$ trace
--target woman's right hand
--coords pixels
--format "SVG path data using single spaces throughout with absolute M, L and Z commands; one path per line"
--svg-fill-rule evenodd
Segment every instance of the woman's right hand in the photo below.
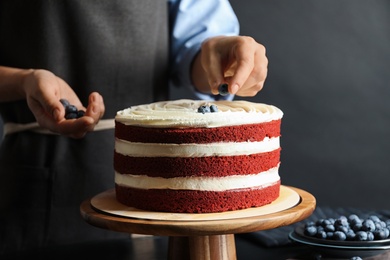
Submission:
M 23 91 L 29 107 L 41 127 L 46 128 L 53 132 L 74 138 L 81 138 L 88 132 L 92 131 L 104 114 L 105 108 L 102 96 L 96 92 L 91 93 L 86 108 L 82 103 L 71 87 L 62 79 L 51 72 L 46 70 L 38 69 L 40 70 L 33 70 L 25 76 L 22 86 Z M 77 119 L 65 120 L 65 109 L 59 99 L 64 99 L 68 100 L 70 104 L 75 105 L 78 109 L 86 112 L 84 116 Z

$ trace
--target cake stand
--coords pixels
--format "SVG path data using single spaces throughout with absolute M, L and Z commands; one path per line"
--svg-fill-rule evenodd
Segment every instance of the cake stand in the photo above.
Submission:
M 97 227 L 120 232 L 161 236 L 169 236 L 168 253 L 168 259 L 173 260 L 189 259 L 194 260 L 218 260 L 216 259 L 232 260 L 236 259 L 236 249 L 235 245 L 234 234 L 239 233 L 245 233 L 271 229 L 295 223 L 309 217 L 315 209 L 316 201 L 314 196 L 304 190 L 293 187 L 281 186 L 281 189 L 292 191 L 298 195 L 298 200 L 292 205 L 280 210 L 273 208 L 270 212 L 262 213 L 248 213 L 224 217 L 223 213 L 209 214 L 189 214 L 193 217 L 189 219 L 177 218 L 178 214 L 173 214 L 149 212 L 145 212 L 139 211 L 134 217 L 123 216 L 122 213 L 112 215 L 111 210 L 115 208 L 114 204 L 118 203 L 115 199 L 114 190 L 109 190 L 83 202 L 80 207 L 81 214 L 86 222 Z M 225 214 L 235 214 L 235 212 L 228 212 Z M 141 216 L 145 213 L 145 217 Z M 244 210 L 241 212 L 248 212 Z

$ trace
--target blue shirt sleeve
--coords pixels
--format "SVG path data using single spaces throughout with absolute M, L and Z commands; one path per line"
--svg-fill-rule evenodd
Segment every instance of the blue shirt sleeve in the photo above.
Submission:
M 210 37 L 221 35 L 231 36 L 232 35 L 238 35 L 239 31 L 239 22 L 228 0 L 168 0 L 169 4 L 171 39 L 171 82 L 174 86 L 187 87 L 191 88 L 197 98 L 202 99 L 232 99 L 234 95 L 220 96 L 210 95 L 198 92 L 192 84 L 190 76 L 191 65 L 195 55 L 199 52 L 202 42 Z

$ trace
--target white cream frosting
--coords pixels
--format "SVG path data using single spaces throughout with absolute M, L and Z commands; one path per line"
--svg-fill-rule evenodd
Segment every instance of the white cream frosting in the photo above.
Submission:
M 255 103 L 247 101 L 210 101 L 182 99 L 173 101 L 164 101 L 131 107 L 117 112 L 115 120 L 127 125 L 137 125 L 145 127 L 174 127 L 178 128 L 189 127 L 215 127 L 268 122 L 274 120 L 281 119 L 284 113 L 278 108 L 274 106 L 260 103 Z M 219 112 L 207 113 L 199 113 L 198 108 L 202 105 L 213 105 L 217 106 Z
M 151 177 L 144 175 L 140 175 L 120 174 L 115 171 L 115 183 L 122 186 L 143 189 L 161 189 L 184 190 L 215 191 L 222 191 L 238 189 L 266 187 L 275 183 L 280 180 L 280 177 L 278 171 L 279 166 L 272 168 L 267 171 L 251 175 L 233 175 L 225 177 L 177 177 L 173 178 Z
M 138 157 L 188 157 L 223 156 L 246 155 L 268 152 L 278 149 L 280 145 L 279 137 L 266 138 L 259 142 L 224 142 L 201 144 L 178 144 L 156 143 L 145 143 L 131 142 L 120 139 L 115 139 L 115 151 L 123 155 Z

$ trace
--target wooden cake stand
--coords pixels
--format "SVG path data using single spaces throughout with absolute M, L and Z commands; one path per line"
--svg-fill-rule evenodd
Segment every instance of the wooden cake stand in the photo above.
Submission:
M 104 192 L 84 201 L 80 207 L 81 214 L 86 222 L 97 227 L 120 232 L 161 236 L 169 236 L 168 259 L 173 260 L 189 259 L 194 260 L 232 260 L 236 259 L 236 251 L 234 233 L 245 233 L 271 229 L 295 223 L 309 217 L 315 209 L 316 201 L 313 195 L 301 189 L 281 185 L 281 195 L 278 200 L 270 204 L 259 208 L 222 213 L 206 214 L 185 214 L 163 213 L 143 211 L 127 207 L 117 202 L 115 198 L 115 191 L 111 190 Z

